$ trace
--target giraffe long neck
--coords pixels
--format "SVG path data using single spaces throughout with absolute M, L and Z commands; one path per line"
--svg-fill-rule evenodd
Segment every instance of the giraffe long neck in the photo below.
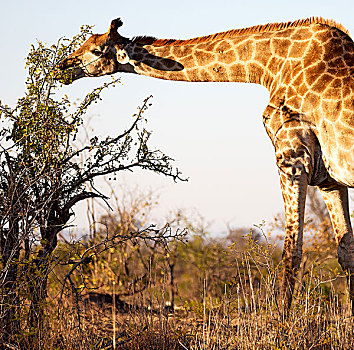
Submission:
M 269 89 L 274 79 L 275 74 L 279 71 L 286 58 L 290 44 L 290 40 L 286 38 L 280 40 L 274 37 L 274 33 L 258 33 L 249 35 L 244 35 L 233 38 L 211 40 L 210 42 L 192 43 L 187 40 L 184 45 L 182 40 L 178 45 L 173 43 L 162 45 L 136 45 L 132 50 L 131 58 L 135 73 L 162 79 L 196 82 L 243 82 L 261 84 Z

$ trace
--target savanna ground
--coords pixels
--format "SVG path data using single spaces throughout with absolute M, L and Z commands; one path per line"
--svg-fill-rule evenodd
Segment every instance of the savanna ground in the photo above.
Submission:
M 124 203 L 117 199 L 115 209 L 100 217 L 85 238 L 62 238 L 57 250 L 57 255 L 70 253 L 73 264 L 67 266 L 57 265 L 51 273 L 48 293 L 46 327 L 37 335 L 42 349 L 352 349 L 354 336 L 353 320 L 350 315 L 345 276 L 336 260 L 336 247 L 324 205 L 314 190 L 308 206 L 307 231 L 303 260 L 299 274 L 293 306 L 289 317 L 285 319 L 277 297 L 281 275 L 281 239 L 283 222 L 280 214 L 274 221 L 270 231 L 278 232 L 278 236 L 272 235 L 261 226 L 253 229 L 230 229 L 222 238 L 214 238 L 208 231 L 205 221 L 194 214 L 187 215 L 179 212 L 167 219 L 171 230 L 187 228 L 188 236 L 162 244 L 153 241 L 133 239 L 108 249 L 80 267 L 65 281 L 73 265 L 82 258 L 82 253 L 118 232 L 122 238 L 129 232 L 136 231 L 146 223 L 150 209 L 157 203 L 152 194 L 126 194 Z M 94 218 L 91 208 L 90 217 Z

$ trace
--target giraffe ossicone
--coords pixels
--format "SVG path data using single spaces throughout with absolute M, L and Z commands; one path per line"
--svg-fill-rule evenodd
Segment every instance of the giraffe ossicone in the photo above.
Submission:
M 186 40 L 160 39 L 143 36 L 130 39 L 121 36 L 117 29 L 123 24 L 120 19 L 113 20 L 107 34 L 93 34 L 81 47 L 62 62 L 59 68 L 68 71 L 70 76 L 68 83 L 83 77 L 91 77 L 122 72 L 137 74 L 168 80 L 211 82 L 241 82 L 261 84 L 270 91 L 270 101 L 263 114 L 263 123 L 274 147 L 285 207 L 286 229 L 283 255 L 284 271 L 281 294 L 285 310 L 290 307 L 295 281 L 295 275 L 301 262 L 305 199 L 308 185 L 316 186 L 320 189 L 329 211 L 338 247 L 338 259 L 343 269 L 347 271 L 352 307 L 354 313 L 354 242 L 348 206 L 348 187 L 354 187 L 354 43 L 345 28 L 336 22 L 318 17 L 313 17 L 292 22 L 261 25 L 218 33 Z

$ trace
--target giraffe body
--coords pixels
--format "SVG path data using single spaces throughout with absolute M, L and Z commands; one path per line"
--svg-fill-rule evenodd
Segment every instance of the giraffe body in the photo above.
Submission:
M 263 115 L 263 123 L 274 146 L 285 206 L 286 222 L 286 233 L 283 253 L 285 266 L 281 293 L 285 308 L 290 306 L 295 281 L 294 276 L 301 262 L 305 198 L 308 185 L 319 186 L 330 213 L 338 245 L 338 257 L 343 268 L 350 273 L 350 295 L 354 302 L 354 241 L 349 215 L 347 187 L 354 187 L 354 43 L 344 28 L 332 21 L 319 18 L 312 18 L 293 22 L 271 24 L 230 31 L 188 40 L 157 39 L 150 37 L 137 37 L 132 40 L 121 37 L 116 30 L 122 23 L 118 20 L 113 21 L 107 34 L 94 35 L 79 49 L 62 62 L 60 69 L 71 68 L 72 80 L 87 76 L 98 76 L 119 71 L 133 73 L 169 80 L 179 80 L 193 82 L 241 82 L 261 84 L 269 90 L 270 101 Z
M 191 43 L 168 46 L 147 45 L 142 48 L 134 48 L 130 55 L 136 73 L 163 79 L 174 80 L 216 82 L 251 82 L 264 85 L 270 92 L 270 107 L 266 111 L 264 123 L 274 146 L 277 138 L 275 134 L 296 114 L 296 118 L 305 129 L 311 130 L 319 142 L 322 153 L 321 158 L 330 176 L 347 187 L 354 187 L 354 47 L 351 38 L 340 30 L 323 24 L 311 25 L 311 31 L 318 33 L 313 37 L 310 33 L 310 29 L 306 27 L 291 28 L 280 31 L 262 33 L 238 37 L 234 39 L 222 39 L 196 44 Z M 165 62 L 144 59 L 148 55 L 155 57 L 167 57 Z M 162 70 L 159 64 L 168 66 L 172 71 Z M 271 108 L 284 112 L 268 114 Z M 343 56 L 343 46 L 349 54 Z M 290 38 L 297 38 L 291 42 Z

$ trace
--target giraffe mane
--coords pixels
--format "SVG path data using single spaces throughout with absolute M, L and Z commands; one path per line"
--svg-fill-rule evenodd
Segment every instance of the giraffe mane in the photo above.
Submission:
M 258 25 L 250 27 L 230 30 L 206 36 L 203 36 L 185 40 L 173 39 L 160 39 L 150 36 L 137 36 L 132 39 L 132 43 L 144 45 L 150 45 L 159 46 L 168 45 L 177 46 L 189 44 L 194 44 L 212 41 L 222 39 L 232 38 L 238 35 L 254 34 L 259 33 L 268 32 L 290 28 L 306 26 L 313 24 L 322 24 L 337 28 L 341 31 L 350 36 L 349 31 L 342 25 L 331 19 L 325 19 L 321 17 L 309 17 L 311 18 L 301 19 L 295 21 L 270 23 L 262 25 Z

